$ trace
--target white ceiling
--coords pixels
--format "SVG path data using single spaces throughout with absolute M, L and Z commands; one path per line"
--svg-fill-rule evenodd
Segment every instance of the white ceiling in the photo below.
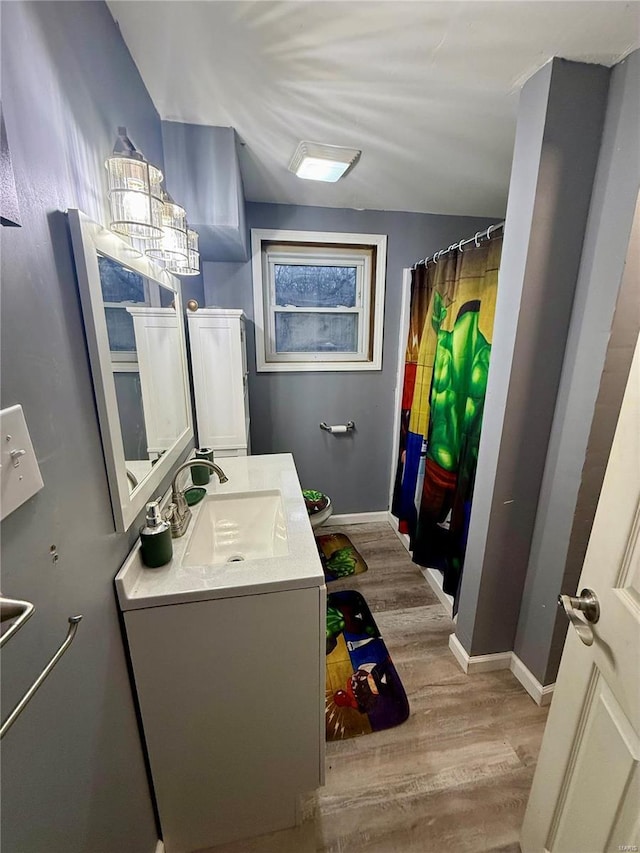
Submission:
M 162 119 L 234 127 L 242 141 L 241 165 L 246 197 L 254 201 L 455 214 L 501 216 L 505 210 L 519 90 L 525 81 L 553 56 L 613 65 L 639 44 L 640 2 L 441 2 L 389 0 L 352 2 L 209 0 L 204 1 L 107 0 Z M 360 148 L 364 152 L 355 170 L 335 185 L 300 180 L 287 171 L 288 162 L 300 139 Z

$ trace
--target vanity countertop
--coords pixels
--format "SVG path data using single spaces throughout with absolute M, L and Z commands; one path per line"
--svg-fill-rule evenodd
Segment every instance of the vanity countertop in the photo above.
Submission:
M 207 488 L 207 494 L 232 494 L 238 492 L 277 490 L 281 492 L 288 533 L 288 555 L 215 565 L 191 566 L 182 565 L 182 560 L 204 500 L 192 508 L 193 516 L 185 536 L 173 540 L 173 556 L 171 561 L 161 568 L 149 569 L 141 561 L 139 541 L 126 559 L 115 580 L 120 607 L 123 611 L 171 604 L 320 586 L 324 585 L 323 573 L 292 455 L 288 454 L 223 458 L 219 460 L 229 480 L 221 485 L 213 474 Z M 181 477 L 188 483 L 188 476 L 186 471 Z

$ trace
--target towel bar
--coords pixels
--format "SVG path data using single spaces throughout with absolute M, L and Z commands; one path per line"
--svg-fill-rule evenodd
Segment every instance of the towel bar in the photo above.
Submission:
M 0 728 L 0 741 L 10 728 L 40 687 L 74 639 L 79 623 L 82 619 L 82 614 L 68 618 L 69 626 L 66 638 L 37 678 L 19 701 Z M 22 624 L 25 622 L 28 617 L 22 617 Z M 29 617 L 33 611 L 33 608 L 29 614 Z M 23 604 L 26 602 L 19 602 Z
M 0 647 L 2 647 L 26 622 L 32 615 L 35 609 L 34 605 L 28 601 L 8 599 L 4 597 L 0 597 L 0 623 L 12 619 L 16 620 L 3 634 L 0 638 Z

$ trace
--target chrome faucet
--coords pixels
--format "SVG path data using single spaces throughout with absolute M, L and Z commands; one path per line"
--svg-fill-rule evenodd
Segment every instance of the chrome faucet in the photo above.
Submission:
M 165 517 L 171 526 L 171 534 L 173 538 L 178 538 L 184 535 L 188 527 L 192 514 L 186 500 L 184 490 L 177 489 L 177 479 L 182 472 L 195 466 L 203 466 L 208 468 L 217 475 L 221 484 L 227 482 L 228 478 L 222 469 L 214 463 L 208 460 L 199 458 L 189 460 L 178 467 L 173 479 L 171 501 L 165 513 Z

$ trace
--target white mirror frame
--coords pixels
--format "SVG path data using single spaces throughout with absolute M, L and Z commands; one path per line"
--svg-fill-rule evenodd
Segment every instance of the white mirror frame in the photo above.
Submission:
M 100 426 L 115 525 L 118 532 L 125 532 L 157 491 L 163 479 L 171 472 L 183 453 L 193 442 L 193 428 L 187 366 L 186 347 L 179 280 L 147 258 L 141 256 L 126 242 L 103 226 L 93 221 L 77 209 L 67 210 L 71 234 Z M 174 443 L 160 458 L 149 473 L 130 494 L 129 489 L 110 350 L 99 272 L 98 253 L 107 256 L 174 293 L 186 397 L 187 426 Z

